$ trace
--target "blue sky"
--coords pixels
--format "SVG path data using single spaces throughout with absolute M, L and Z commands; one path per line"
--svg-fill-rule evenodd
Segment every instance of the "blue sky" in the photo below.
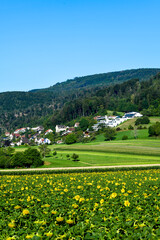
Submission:
M 26 91 L 31 89 L 48 87 L 53 85 L 57 82 L 61 82 L 76 77 L 99 73 L 137 68 L 159 68 L 160 50 L 160 33 L 159 29 L 160 23 L 159 13 L 160 5 L 160 1 L 156 0 L 133 0 L 131 1 L 123 0 L 41 0 L 0 0 L 0 92 L 7 91 Z

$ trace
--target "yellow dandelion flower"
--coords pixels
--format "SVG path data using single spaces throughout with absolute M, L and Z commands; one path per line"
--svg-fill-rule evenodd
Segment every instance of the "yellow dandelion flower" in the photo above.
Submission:
M 58 222 L 63 222 L 64 218 L 62 217 L 57 217 L 56 220 Z
M 80 198 L 80 197 L 81 196 L 77 195 L 73 198 L 78 201 Z
M 111 194 L 110 196 L 111 200 L 112 198 L 116 198 L 117 196 L 117 192 L 116 194 L 115 192 Z
M 125 191 L 125 189 L 123 187 L 121 190 L 121 193 L 124 193 Z
M 74 223 L 74 221 L 70 219 L 66 220 L 66 223 L 70 224 L 70 225 Z
M 26 239 L 31 239 L 35 236 L 32 234 L 28 235 L 27 234 Z
M 125 206 L 128 207 L 130 206 L 130 202 L 127 200 L 125 200 L 124 203 Z
M 42 207 L 50 207 L 50 205 L 48 204 L 46 204 Z
M 50 232 L 49 232 L 44 234 L 47 236 L 50 237 L 54 234 Z
M 11 228 L 14 228 L 15 227 L 15 223 L 13 222 L 11 222 L 7 225 Z
M 75 203 L 76 204 L 72 204 L 72 206 L 74 209 L 78 208 L 78 205 Z
M 104 203 L 104 199 L 101 199 L 100 202 L 100 204 L 103 204 Z
M 22 207 L 18 205 L 13 208 L 15 209 L 20 209 Z
M 55 215 L 57 214 L 57 211 L 53 210 L 50 212 Z
M 22 212 L 23 215 L 26 215 L 30 214 L 30 213 L 28 209 L 24 209 Z
M 64 192 L 68 192 L 68 189 L 64 189 Z
M 28 196 L 27 201 L 28 203 L 31 199 L 30 196 Z
M 79 202 L 81 202 L 85 201 L 85 197 L 84 199 L 83 197 L 79 199 Z

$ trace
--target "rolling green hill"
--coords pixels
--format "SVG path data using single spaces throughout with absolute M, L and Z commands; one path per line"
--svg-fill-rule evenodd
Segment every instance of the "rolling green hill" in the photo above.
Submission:
M 73 79 L 71 79 L 61 83 L 58 83 L 48 88 L 43 89 L 31 90 L 31 92 L 54 91 L 52 92 L 62 91 L 60 90 L 67 91 L 71 91 L 75 89 L 84 88 L 86 88 L 98 86 L 107 86 L 112 84 L 121 83 L 122 83 L 131 79 L 138 79 L 141 81 L 145 81 L 149 79 L 151 77 L 155 75 L 159 72 L 160 72 L 160 69 L 149 68 L 143 69 L 136 69 L 120 71 L 106 73 L 100 74 L 90 75 L 81 77 L 77 77 Z
M 37 90 L 32 90 L 29 92 L 8 92 L 0 93 L 0 134 L 4 131 L 26 126 L 34 126 L 38 124 L 41 124 L 52 127 L 57 123 L 66 122 L 80 116 L 87 116 L 91 114 L 95 114 L 99 108 L 111 109 L 118 108 L 114 110 L 125 111 L 134 108 L 141 110 L 148 107 L 148 104 L 152 103 L 151 99 L 146 102 L 142 95 L 139 100 L 140 90 L 145 95 L 145 91 L 148 91 L 148 85 L 142 84 L 137 84 L 137 82 L 146 82 L 160 71 L 160 69 L 138 69 L 136 70 L 129 70 L 109 73 L 99 74 L 76 78 L 62 83 L 58 83 L 49 88 Z M 158 87 L 150 83 L 152 89 L 153 85 L 154 93 L 152 96 L 155 102 L 159 95 Z M 122 106 L 117 107 L 117 103 L 114 99 L 119 99 L 118 104 Z M 129 99 L 131 94 L 133 99 Z M 128 104 L 125 103 L 127 98 Z M 116 105 L 113 104 L 114 101 Z

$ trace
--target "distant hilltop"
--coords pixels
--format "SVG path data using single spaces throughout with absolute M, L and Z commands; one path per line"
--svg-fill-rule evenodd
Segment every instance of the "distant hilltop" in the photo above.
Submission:
M 73 89 L 90 87 L 97 86 L 105 86 L 117 83 L 121 83 L 127 81 L 131 79 L 138 79 L 141 81 L 145 81 L 154 76 L 159 72 L 160 72 L 160 68 L 141 68 L 139 69 L 124 70 L 120 71 L 112 72 L 97 74 L 80 77 L 75 77 L 74 79 L 70 79 L 66 81 L 61 83 L 57 83 L 54 85 L 48 88 L 31 90 L 30 92 L 49 91 L 53 91 L 55 92 L 63 89 L 63 91 L 73 90 Z

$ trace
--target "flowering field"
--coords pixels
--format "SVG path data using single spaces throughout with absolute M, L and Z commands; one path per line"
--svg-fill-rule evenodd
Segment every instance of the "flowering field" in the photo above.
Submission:
M 127 171 L 99 173 L 49 174 L 42 175 L 0 176 L 0 239 L 6 240 L 19 239 L 73 239 L 77 240 L 86 239 L 141 239 L 160 239 L 160 177 L 160 170 L 143 170 L 139 171 Z

